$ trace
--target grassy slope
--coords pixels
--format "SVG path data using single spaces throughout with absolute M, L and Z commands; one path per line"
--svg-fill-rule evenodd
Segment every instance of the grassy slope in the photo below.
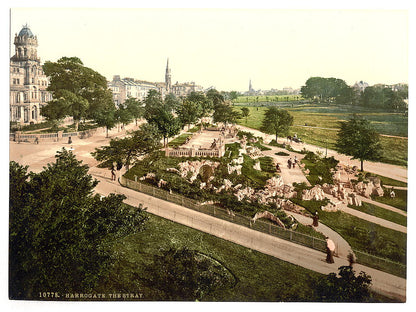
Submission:
M 132 283 L 132 276 L 139 277 L 145 264 L 151 260 L 153 254 L 159 253 L 161 249 L 187 247 L 208 255 L 217 260 L 227 267 L 237 279 L 236 287 L 223 291 L 219 291 L 212 296 L 211 300 L 232 301 L 300 301 L 309 300 L 312 290 L 308 284 L 309 278 L 323 276 L 317 273 L 241 246 L 153 215 L 150 215 L 146 231 L 138 234 L 129 236 L 119 241 L 114 247 L 116 253 L 121 256 L 120 263 L 116 264 L 110 277 L 111 282 L 106 287 L 113 285 L 128 285 Z M 147 300 L 152 298 L 143 298 Z

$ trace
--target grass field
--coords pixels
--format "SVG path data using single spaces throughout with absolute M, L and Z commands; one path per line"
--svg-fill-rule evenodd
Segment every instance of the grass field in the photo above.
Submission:
M 386 135 L 403 136 L 407 136 L 407 118 L 397 113 L 379 112 L 371 111 L 358 107 L 347 107 L 342 105 L 325 107 L 317 104 L 278 104 L 277 106 L 288 110 L 294 118 L 294 122 L 290 129 L 290 135 L 297 134 L 304 142 L 325 148 L 334 149 L 340 121 L 349 119 L 352 113 L 358 113 L 365 118 L 369 120 L 376 129 L 381 133 Z M 381 142 L 383 149 L 383 157 L 381 161 L 386 163 L 390 163 L 403 166 L 407 166 L 408 154 L 408 142 L 407 138 L 400 138 L 381 136 Z M 256 129 L 260 129 L 267 106 L 247 106 L 250 110 L 250 114 L 247 119 L 243 118 L 238 121 L 239 124 Z M 235 105 L 234 109 L 239 111 L 244 105 Z
M 141 289 L 140 276 L 146 264 L 150 263 L 154 254 L 159 254 L 162 249 L 187 247 L 209 256 L 221 263 L 235 276 L 237 282 L 234 287 L 213 293 L 207 300 L 222 301 L 306 301 L 310 300 L 312 290 L 309 282 L 311 278 L 318 278 L 323 275 L 317 273 L 272 257 L 210 235 L 170 221 L 150 214 L 146 230 L 141 233 L 129 236 L 117 242 L 114 249 L 119 258 L 113 269 L 108 282 L 103 286 L 106 292 L 111 291 L 110 285 L 119 292 L 123 290 L 130 292 L 137 288 Z M 142 298 L 147 301 L 153 298 Z
M 349 207 L 365 213 L 399 224 L 405 226 L 407 226 L 407 217 L 401 214 L 385 209 L 369 203 L 364 202 L 363 201 L 362 206 L 349 206 Z

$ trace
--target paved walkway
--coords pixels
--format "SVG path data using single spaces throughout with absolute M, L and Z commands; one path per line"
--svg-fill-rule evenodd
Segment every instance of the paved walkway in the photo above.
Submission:
M 336 247 L 335 252 L 338 257 L 345 259 L 347 259 L 347 255 L 352 252 L 352 248 L 344 238 L 336 232 L 327 226 L 320 222 L 318 222 L 318 226 L 313 228 L 317 231 L 321 233 L 332 240 L 335 244 Z M 293 216 L 296 220 L 302 224 L 307 226 L 312 224 L 312 218 L 290 211 L 284 211 L 288 214 Z
M 125 202 L 136 207 L 141 203 L 146 207 L 148 212 L 221 238 L 275 257 L 280 259 L 323 274 L 328 274 L 332 272 L 338 272 L 338 267 L 349 264 L 345 258 L 335 257 L 335 263 L 329 265 L 325 260 L 327 254 L 282 239 L 235 224 L 156 198 L 148 195 L 125 188 L 115 182 L 96 174 L 97 170 L 95 168 L 93 175 L 101 181 L 96 188 L 96 192 L 103 195 L 107 195 L 110 193 L 118 193 L 126 195 L 127 198 Z M 373 284 L 371 289 L 384 295 L 393 297 L 404 301 L 406 297 L 406 279 L 401 278 L 378 270 L 357 264 L 353 265 L 357 272 L 364 271 L 372 277 Z

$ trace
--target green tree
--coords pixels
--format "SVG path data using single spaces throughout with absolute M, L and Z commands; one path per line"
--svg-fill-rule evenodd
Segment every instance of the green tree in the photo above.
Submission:
M 370 289 L 372 278 L 364 272 L 360 272 L 357 276 L 351 266 L 340 266 L 338 275 L 335 273 L 331 273 L 324 278 L 317 279 L 314 283 L 316 301 L 331 302 L 368 302 L 371 297 Z
M 169 103 L 163 102 L 161 97 L 159 93 L 154 90 L 150 90 L 144 102 L 145 103 L 144 116 L 148 123 L 154 124 L 162 135 L 164 143 L 164 146 L 166 146 L 168 139 L 173 136 L 179 133 L 181 128 L 179 119 L 173 115 L 173 107 Z
M 111 194 L 105 198 L 93 193 L 94 189 L 98 182 L 88 174 L 88 166 L 77 160 L 72 153 L 64 149 L 55 156 L 57 162 L 48 164 L 41 173 L 27 173 L 27 168 L 15 162 L 10 162 L 10 194 L 9 259 L 9 296 L 13 299 L 36 299 L 39 291 L 52 290 L 58 292 L 91 292 L 96 288 L 100 280 L 105 279 L 111 266 L 113 254 L 111 247 L 115 240 L 126 235 L 141 231 L 147 218 L 141 208 L 127 208 L 122 202 L 126 196 Z
M 115 119 L 118 124 L 122 124 L 123 127 L 131 122 L 134 118 L 127 106 L 128 103 L 124 102 L 124 103 L 119 104 L 115 112 Z
M 247 107 L 243 107 L 242 109 L 241 107 L 242 117 L 244 117 L 246 120 L 246 125 L 247 123 L 247 119 L 250 114 L 250 109 Z
M 98 126 L 102 127 L 106 127 L 106 137 L 108 137 L 108 131 L 115 126 L 116 122 L 116 108 L 114 103 L 112 99 L 112 95 L 110 90 L 106 90 L 104 94 L 95 101 L 94 100 L 94 105 L 90 105 L 90 111 L 89 115 L 91 119 L 93 119 Z
M 230 100 L 232 100 L 232 101 L 237 99 L 240 94 L 239 92 L 235 91 L 231 91 L 229 95 L 230 96 Z
M 129 136 L 121 139 L 117 138 L 111 140 L 109 145 L 97 148 L 91 153 L 97 161 L 102 162 L 101 166 L 104 167 L 111 168 L 114 162 L 124 165 L 128 171 L 130 166 L 141 157 L 161 148 L 161 135 L 155 125 L 151 124 L 143 124 L 138 130 L 131 132 Z
M 382 147 L 380 141 L 380 136 L 371 125 L 369 121 L 354 114 L 351 120 L 340 122 L 340 129 L 338 132 L 338 137 L 335 145 L 337 150 L 341 153 L 348 155 L 353 156 L 353 159 L 359 159 L 361 163 L 361 171 L 363 171 L 363 164 L 364 160 L 379 160 L 382 155 Z
M 293 117 L 287 110 L 279 109 L 276 107 L 270 107 L 265 113 L 264 118 L 262 122 L 261 131 L 266 132 L 264 133 L 272 134 L 276 136 L 276 142 L 279 135 L 287 135 L 289 131 L 289 127 L 293 124 Z
M 228 103 L 222 102 L 215 105 L 214 106 L 213 121 L 217 123 L 220 122 L 225 124 L 232 123 L 236 123 L 239 118 L 241 118 L 241 116 L 239 112 L 234 110 L 232 106 Z
M 189 131 L 190 124 L 197 122 L 199 118 L 202 114 L 202 109 L 201 104 L 197 101 L 193 101 L 186 99 L 185 98 L 182 105 L 178 108 L 177 112 L 180 122 L 184 125 L 188 125 L 188 129 Z
M 309 99 L 319 99 L 320 102 L 330 102 L 335 101 L 338 103 L 351 103 L 353 94 L 351 88 L 346 84 L 344 80 L 339 79 L 335 78 L 311 77 L 306 81 L 305 86 L 301 86 L 301 94 L 304 98 Z
M 134 118 L 136 126 L 137 126 L 138 122 L 138 119 L 142 118 L 144 113 L 144 108 L 143 108 L 141 103 L 138 99 L 129 97 L 125 102 L 126 107 L 129 112 L 130 115 Z
M 174 300 L 189 301 L 202 300 L 214 291 L 223 287 L 229 286 L 229 280 L 225 271 L 216 270 L 209 259 L 197 253 L 196 251 L 185 248 L 175 249 L 171 248 L 168 250 L 163 251 L 161 255 L 155 255 L 151 264 L 147 266 L 145 273 L 144 283 L 149 289 L 151 293 L 151 297 L 157 300 Z
M 56 62 L 45 62 L 43 69 L 46 75 L 51 79 L 47 90 L 51 92 L 53 99 L 41 109 L 41 114 L 49 120 L 56 120 L 71 116 L 75 124 L 75 131 L 78 131 L 78 126 L 81 119 L 88 117 L 89 106 L 94 104 L 94 102 L 99 101 L 100 97 L 107 88 L 107 83 L 106 78 L 90 68 L 84 66 L 81 60 L 76 57 L 62 57 Z
M 196 103 L 200 106 L 201 109 L 198 118 L 209 116 L 212 112 L 213 108 L 213 104 L 212 99 L 208 98 L 203 92 L 191 92 L 186 98 L 186 100 Z

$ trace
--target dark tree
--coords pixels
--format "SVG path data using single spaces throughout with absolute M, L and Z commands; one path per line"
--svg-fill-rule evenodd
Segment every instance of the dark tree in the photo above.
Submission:
M 209 259 L 193 250 L 185 248 L 177 249 L 171 249 L 163 251 L 161 255 L 155 255 L 151 264 L 147 266 L 145 274 L 144 283 L 149 289 L 151 297 L 157 300 L 174 300 L 189 301 L 202 300 L 215 290 L 229 285 L 230 281 L 226 271 L 216 269 Z
M 338 132 L 338 137 L 336 143 L 336 148 L 339 152 L 353 157 L 353 159 L 359 159 L 361 163 L 361 171 L 363 171 L 363 162 L 366 160 L 371 160 L 375 161 L 380 159 L 382 155 L 382 147 L 380 141 L 380 136 L 371 125 L 370 122 L 354 114 L 353 118 L 348 121 L 340 122 L 340 129 Z
M 241 107 L 242 117 L 244 117 L 246 120 L 246 125 L 247 123 L 247 119 L 250 114 L 250 109 L 247 107 L 243 107 L 242 109 Z
M 114 241 L 126 235 L 142 231 L 146 218 L 141 208 L 129 208 L 122 203 L 126 196 L 111 194 L 105 198 L 93 193 L 94 189 L 98 182 L 88 174 L 88 166 L 77 160 L 73 154 L 64 149 L 56 155 L 56 162 L 48 164 L 41 173 L 28 173 L 26 168 L 15 162 L 10 162 L 10 193 L 9 260 L 9 296 L 13 299 L 38 299 L 38 292 L 49 290 L 60 292 L 91 292 L 98 285 L 99 281 L 107 276 L 113 256 L 111 247 Z
M 315 281 L 315 286 L 314 284 L 316 301 L 331 302 L 366 302 L 370 300 L 371 296 L 370 291 L 371 281 L 372 281 L 371 277 L 364 272 L 360 272 L 357 276 L 351 266 L 340 266 L 338 275 L 335 273 L 331 273 L 324 278 Z
M 279 135 L 287 135 L 289 131 L 289 127 L 293 124 L 293 117 L 287 110 L 279 109 L 276 107 L 270 107 L 265 113 L 264 118 L 262 122 L 261 131 L 266 132 L 264 133 L 272 134 L 276 136 L 276 142 Z

